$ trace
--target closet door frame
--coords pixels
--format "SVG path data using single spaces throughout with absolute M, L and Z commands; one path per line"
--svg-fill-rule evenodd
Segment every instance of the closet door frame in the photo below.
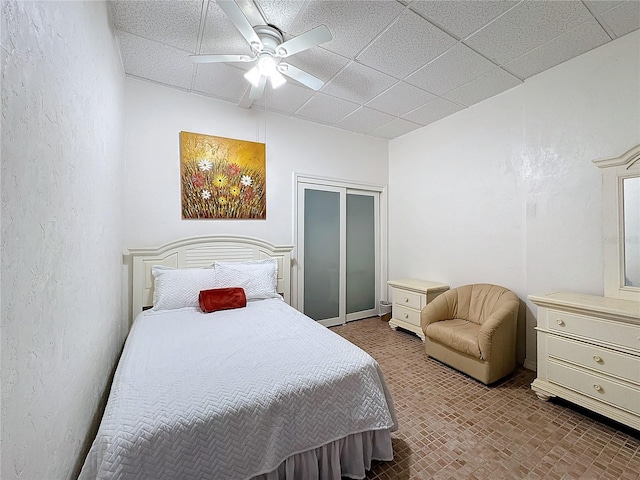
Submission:
M 299 193 L 301 184 L 307 184 L 316 185 L 320 188 L 325 187 L 333 187 L 345 189 L 350 193 L 367 192 L 378 192 L 378 216 L 377 220 L 378 230 L 377 273 L 376 297 L 375 314 L 379 314 L 379 299 L 387 299 L 388 253 L 388 203 L 387 186 L 355 182 L 347 180 L 298 173 L 294 173 L 293 184 L 293 203 L 294 207 L 293 218 L 294 243 L 295 248 L 292 254 L 293 265 L 292 278 L 292 306 L 302 312 L 302 293 L 301 286 L 303 279 L 303 266 L 301 260 L 300 248 L 302 244 L 304 233 L 300 227 L 299 216 L 302 206 Z M 345 320 L 349 321 L 349 317 L 343 311 Z M 343 281 L 341 288 L 347 289 Z

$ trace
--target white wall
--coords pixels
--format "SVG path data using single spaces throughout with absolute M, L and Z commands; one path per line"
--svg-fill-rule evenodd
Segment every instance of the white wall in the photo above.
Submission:
M 640 32 L 635 32 L 526 80 L 525 84 L 391 142 L 390 147 L 390 278 L 412 276 L 448 283 L 452 287 L 475 282 L 497 283 L 511 289 L 524 301 L 529 294 L 561 289 L 603 295 L 603 264 L 601 222 L 601 172 L 590 162 L 594 159 L 619 155 L 640 141 Z M 526 349 L 522 338 L 524 324 L 520 326 L 519 359 L 534 368 L 536 356 L 534 305 L 527 304 Z
M 114 37 L 110 30 L 106 4 L 99 2 L 13 2 L 2 2 L 2 239 L 2 460 L 1 475 L 3 479 L 74 479 L 96 429 L 104 397 L 123 339 L 121 306 L 123 137 L 122 133 L 124 77 Z
M 237 234 L 258 237 L 277 244 L 293 244 L 293 172 L 305 173 L 385 186 L 388 178 L 388 152 L 387 141 L 344 131 L 278 115 L 243 109 L 232 104 L 133 79 L 126 79 L 126 131 L 125 246 L 130 247 L 156 246 L 186 236 L 209 234 Z M 185 131 L 266 143 L 267 187 L 267 220 L 181 220 L 179 131 Z

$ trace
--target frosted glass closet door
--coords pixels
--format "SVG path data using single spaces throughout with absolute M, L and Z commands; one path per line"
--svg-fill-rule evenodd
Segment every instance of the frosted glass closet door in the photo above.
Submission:
M 298 183 L 298 307 L 302 312 L 326 326 L 339 325 L 349 321 L 376 315 L 379 295 L 377 286 L 379 282 L 379 192 L 372 192 L 331 185 Z
M 376 220 L 376 195 L 347 193 L 346 206 L 346 307 L 347 321 L 352 319 L 353 313 L 358 318 L 376 314 Z M 368 312 L 362 316 L 360 312 Z
M 304 273 L 303 313 L 316 320 L 331 324 L 339 324 L 344 322 L 340 320 L 341 250 L 341 192 L 320 190 L 304 188 L 304 243 L 303 247 Z

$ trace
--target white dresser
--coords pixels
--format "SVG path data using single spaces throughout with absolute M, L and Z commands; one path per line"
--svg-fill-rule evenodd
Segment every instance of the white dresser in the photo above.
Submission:
M 415 333 L 424 341 L 424 336 L 420 324 L 420 314 L 422 309 L 438 295 L 443 292 L 449 290 L 449 286 L 444 284 L 428 281 L 416 279 L 404 279 L 400 280 L 392 280 L 387 283 L 392 289 L 392 317 L 389 322 L 389 326 L 394 330 L 399 327 Z
M 556 292 L 539 296 L 531 295 L 527 298 L 537 306 L 537 376 L 531 387 L 542 400 L 557 396 L 596 412 L 619 422 L 640 430 L 640 302 L 568 292 Z

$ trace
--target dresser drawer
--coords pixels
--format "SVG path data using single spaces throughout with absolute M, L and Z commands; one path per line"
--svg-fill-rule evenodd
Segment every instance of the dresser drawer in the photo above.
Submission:
M 594 370 L 619 377 L 632 382 L 640 384 L 640 358 L 612 351 L 606 348 L 596 346 L 584 343 L 580 343 L 550 335 L 548 338 L 548 352 L 549 356 L 574 363 Z
M 583 337 L 597 339 L 598 342 L 604 342 L 625 347 L 636 350 L 640 349 L 640 327 L 630 325 L 619 322 L 610 322 L 580 315 L 572 314 L 554 310 L 549 310 L 548 314 L 549 330 L 552 331 L 572 335 L 578 335 Z
M 636 414 L 640 414 L 640 389 L 630 387 L 604 378 L 596 374 L 592 374 L 586 371 L 559 364 L 550 359 L 547 366 L 548 381 L 578 392 L 602 402 L 604 402 L 632 412 Z
M 401 321 L 409 323 L 418 327 L 420 327 L 420 311 L 411 309 L 395 304 L 393 306 L 393 317 Z
M 394 306 L 402 306 L 419 310 L 421 310 L 425 303 L 424 300 L 426 295 L 422 294 L 413 292 L 396 288 L 393 288 L 393 300 Z

